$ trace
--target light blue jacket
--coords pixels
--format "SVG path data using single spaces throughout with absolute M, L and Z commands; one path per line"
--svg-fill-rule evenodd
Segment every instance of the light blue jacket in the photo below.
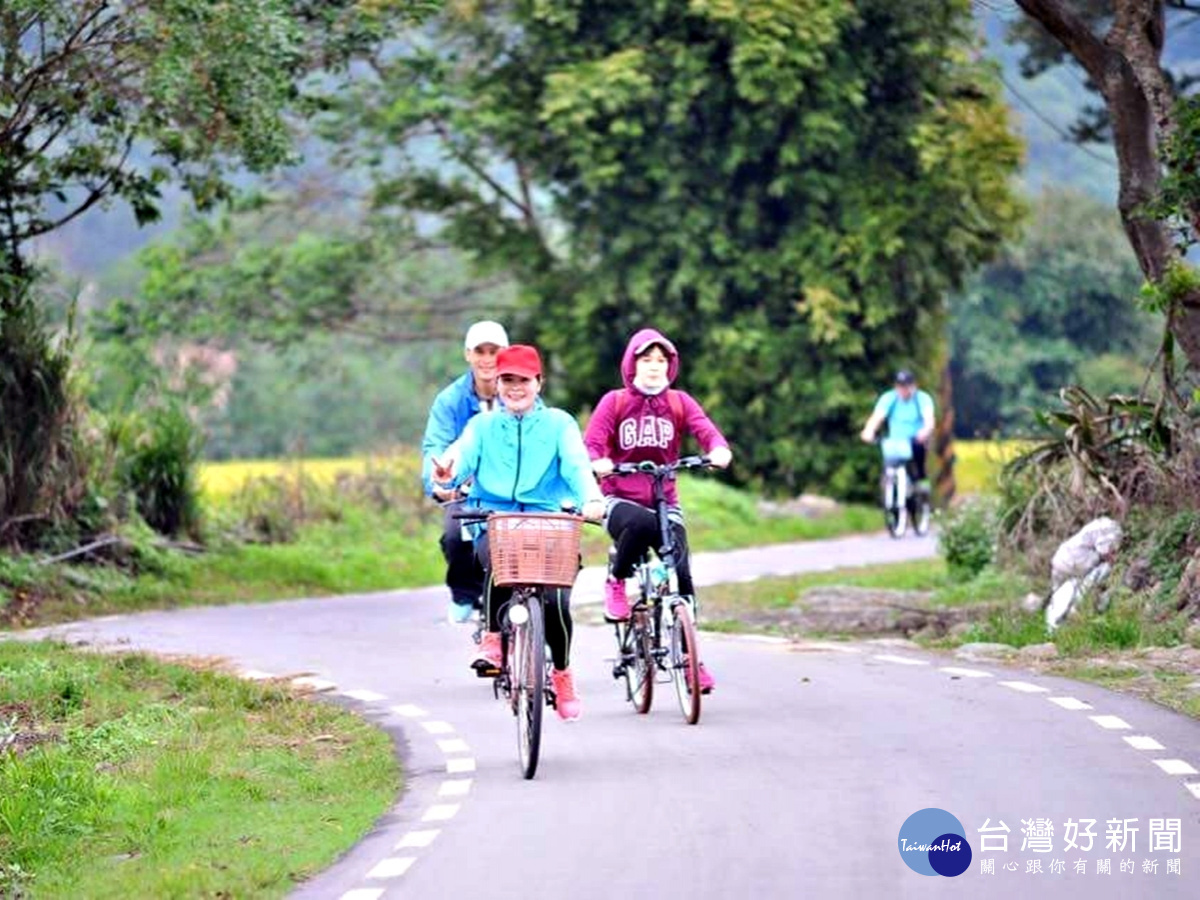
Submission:
M 892 389 L 885 392 L 878 398 L 874 411 L 885 416 L 888 426 L 888 437 L 913 440 L 923 427 L 926 414 L 932 417 L 934 409 L 933 399 L 926 391 L 917 390 L 908 401 L 902 399 L 896 390 Z
M 422 443 L 422 478 L 426 495 L 432 496 L 432 457 L 440 455 L 461 436 L 468 422 L 480 412 L 480 400 L 475 390 L 473 373 L 469 370 L 438 393 L 431 407 Z
M 456 485 L 473 477 L 467 505 L 502 511 L 561 511 L 563 500 L 572 500 L 578 512 L 586 501 L 602 498 L 578 424 L 569 414 L 561 409 L 546 407 L 539 397 L 533 409 L 520 417 L 502 410 L 492 415 L 474 417 L 470 422 L 459 441 Z

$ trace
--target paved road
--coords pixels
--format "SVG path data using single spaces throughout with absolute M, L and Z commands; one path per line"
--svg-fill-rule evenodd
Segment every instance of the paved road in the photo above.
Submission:
M 50 629 L 62 637 L 165 651 L 226 655 L 244 668 L 277 675 L 311 672 L 383 725 L 400 728 L 410 786 L 376 831 L 331 869 L 295 893 L 299 898 L 488 898 L 607 900 L 611 898 L 846 897 L 1200 897 L 1200 783 L 1187 769 L 1200 766 L 1200 725 L 1149 704 L 1092 687 L 988 664 L 968 664 L 878 643 L 793 645 L 705 635 L 705 656 L 720 682 L 697 727 L 684 726 L 665 684 L 649 717 L 634 716 L 609 673 L 610 632 L 600 627 L 579 627 L 574 658 L 585 704 L 584 720 L 571 725 L 548 720 L 538 778 L 525 783 L 516 770 L 514 720 L 467 669 L 468 630 L 444 623 L 442 591 L 429 590 L 144 614 Z M 929 554 L 932 542 L 871 537 L 696 558 L 698 581 L 735 580 L 763 570 L 780 573 Z M 904 866 L 896 845 L 901 825 L 911 813 L 934 805 L 959 817 L 976 858 L 959 878 L 922 877 Z M 1042 818 L 1053 823 L 1052 853 L 1022 850 L 1022 822 Z M 1095 819 L 1092 850 L 1063 851 L 1066 820 Z M 1107 822 L 1136 818 L 1136 846 L 1119 853 L 1106 849 Z M 978 828 L 1007 825 L 1007 851 L 982 850 Z M 1167 850 L 1172 818 L 1180 820 L 1179 850 Z M 595 594 L 596 575 L 589 572 L 579 599 Z M 1151 848 L 1151 819 L 1165 820 L 1157 832 Z M 1112 874 L 1096 872 L 1107 858 Z M 980 871 L 992 858 L 996 874 Z

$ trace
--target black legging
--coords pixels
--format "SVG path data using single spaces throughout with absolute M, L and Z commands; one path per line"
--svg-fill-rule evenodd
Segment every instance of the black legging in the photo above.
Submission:
M 464 509 L 463 500 L 445 504 L 444 524 L 440 544 L 447 566 L 445 581 L 451 592 L 453 601 L 458 604 L 474 606 L 479 603 L 484 590 L 484 576 L 475 555 L 473 544 L 463 540 L 461 534 L 463 523 L 453 518 L 453 514 Z
M 650 548 L 660 550 L 662 542 L 660 528 L 655 511 L 631 501 L 617 500 L 612 503 L 606 522 L 607 530 L 614 540 L 615 553 L 610 563 L 611 576 L 622 579 L 632 576 L 636 565 Z M 681 594 L 694 596 L 694 587 L 690 569 L 690 557 L 685 526 L 680 522 L 671 520 L 672 538 L 675 545 L 675 560 Z
M 570 588 L 542 588 L 546 643 L 550 649 L 554 668 L 561 671 L 569 667 L 569 654 L 573 630 L 573 625 L 570 609 Z M 484 594 L 485 613 L 489 632 L 501 631 L 500 612 L 512 597 L 512 588 L 492 585 L 491 579 L 488 537 L 485 531 L 475 542 L 476 558 L 485 571 L 487 588 Z

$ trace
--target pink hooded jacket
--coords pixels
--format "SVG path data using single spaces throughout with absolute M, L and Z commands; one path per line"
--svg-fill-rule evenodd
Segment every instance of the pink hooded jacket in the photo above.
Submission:
M 679 372 L 679 357 L 675 346 L 655 329 L 641 329 L 630 339 L 623 356 L 621 370 L 625 388 L 606 393 L 597 405 L 583 436 L 591 459 L 610 458 L 616 464 L 649 460 L 661 464 L 678 460 L 685 431 L 694 435 L 705 453 L 729 444 L 695 399 L 683 391 L 676 391 L 682 407 L 683 421 L 677 428 L 666 390 L 655 395 L 647 395 L 634 386 L 637 354 L 654 343 L 662 347 L 668 358 L 668 382 L 673 384 Z M 601 489 L 605 494 L 630 500 L 646 506 L 653 505 L 653 479 L 648 475 L 635 474 L 601 478 Z M 674 481 L 666 483 L 666 498 L 671 505 L 679 505 Z M 623 393 L 625 397 L 621 411 L 621 421 L 617 420 L 619 398 Z

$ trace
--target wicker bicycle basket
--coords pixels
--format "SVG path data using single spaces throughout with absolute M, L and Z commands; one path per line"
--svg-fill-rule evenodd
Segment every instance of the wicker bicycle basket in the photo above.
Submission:
M 496 586 L 533 585 L 572 586 L 580 568 L 580 545 L 582 521 L 576 516 L 547 513 L 492 514 L 488 520 L 489 547 L 493 582 Z

